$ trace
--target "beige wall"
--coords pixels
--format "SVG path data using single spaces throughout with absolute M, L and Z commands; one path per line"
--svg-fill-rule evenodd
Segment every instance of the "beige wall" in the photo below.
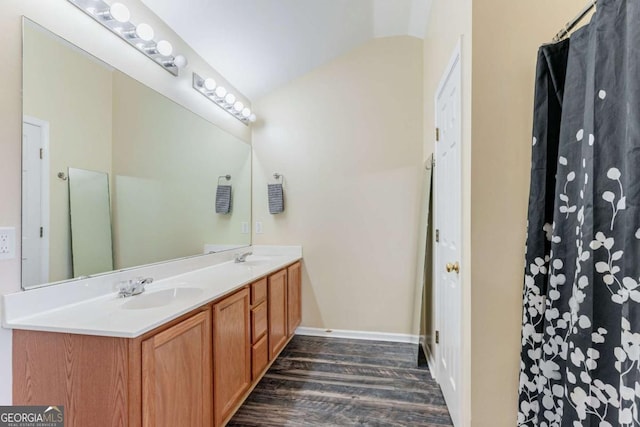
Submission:
M 58 171 L 67 174 L 68 167 L 111 173 L 111 151 L 112 93 L 111 70 L 97 61 L 87 60 L 87 55 L 71 48 L 32 25 L 25 27 L 24 48 L 24 114 L 49 122 L 50 128 L 50 224 L 46 231 L 50 236 L 49 265 L 49 281 L 53 282 L 72 278 L 68 182 L 56 178 Z M 78 118 L 77 111 L 83 111 L 82 119 Z
M 172 42 L 176 51 L 185 54 L 190 62 L 190 69 L 177 78 L 168 73 L 110 33 L 65 0 L 3 0 L 0 6 L 0 27 L 3 31 L 3 42 L 0 46 L 0 55 L 3 59 L 2 79 L 0 79 L 0 196 L 0 226 L 16 227 L 16 236 L 20 236 L 20 184 L 22 104 L 21 100 L 22 60 L 21 56 L 22 28 L 21 16 L 26 16 L 158 91 L 184 105 L 213 123 L 246 141 L 251 139 L 250 129 L 220 109 L 214 106 L 191 88 L 191 69 L 215 77 L 218 82 L 225 80 L 191 50 L 161 21 L 137 0 L 127 1 L 133 16 L 142 17 L 153 26 L 159 37 L 165 37 Z M 0 328 L 0 404 L 9 404 L 11 400 L 11 332 Z M 20 290 L 20 256 L 12 260 L 0 261 L 0 293 L 14 292 Z M 19 241 L 16 253 L 20 254 Z M 233 86 L 225 82 L 226 87 Z
M 529 179 L 535 65 L 538 46 L 551 41 L 554 34 L 585 5 L 585 0 L 551 1 L 481 0 L 473 3 L 473 107 L 472 120 L 473 140 L 471 174 L 471 255 L 473 262 L 471 283 L 472 301 L 472 362 L 471 367 L 472 425 L 480 427 L 513 426 L 516 421 L 522 299 L 524 246 Z
M 302 244 L 304 249 L 303 296 L 303 325 L 309 327 L 400 333 L 412 333 L 417 234 L 422 156 L 422 41 L 408 36 L 375 40 L 317 69 L 253 103 L 265 121 L 254 127 L 254 177 L 253 220 L 263 222 L 264 234 L 254 234 L 255 244 Z M 285 213 L 273 216 L 268 213 L 266 187 L 274 172 L 283 173 L 285 181 Z

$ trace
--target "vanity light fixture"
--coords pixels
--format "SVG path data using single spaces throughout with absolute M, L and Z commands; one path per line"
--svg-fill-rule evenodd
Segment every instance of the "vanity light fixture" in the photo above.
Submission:
M 256 115 L 240 101 L 236 101 L 236 96 L 228 91 L 222 86 L 217 85 L 215 80 L 211 78 L 204 78 L 193 72 L 193 88 L 214 103 L 245 124 L 256 122 Z
M 169 72 L 175 76 L 179 75 L 179 70 L 186 67 L 187 61 L 183 55 L 173 55 L 173 46 L 167 40 L 154 41 L 154 30 L 149 24 L 143 23 L 135 24 L 130 21 L 130 12 L 126 5 L 119 2 L 99 0 L 67 0 L 95 20 Z
M 154 35 L 154 31 L 151 26 L 145 23 L 141 23 L 136 26 L 135 33 L 137 37 L 146 42 L 146 41 L 150 41 L 153 39 Z

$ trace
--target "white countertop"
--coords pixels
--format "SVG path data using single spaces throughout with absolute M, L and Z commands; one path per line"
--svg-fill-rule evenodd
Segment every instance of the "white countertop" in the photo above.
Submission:
M 302 258 L 301 248 L 297 250 L 276 251 L 271 255 L 262 254 L 249 256 L 246 263 L 236 263 L 228 261 L 158 280 L 146 286 L 146 290 L 143 294 L 126 298 L 119 298 L 116 292 L 110 291 L 99 296 L 47 308 L 43 301 L 35 301 L 34 298 L 46 298 L 56 287 L 51 287 L 38 295 L 36 290 L 17 293 L 4 296 L 4 315 L 3 324 L 4 328 L 131 338 L 137 337 L 167 322 L 234 291 L 260 278 L 278 270 Z M 144 302 L 135 298 L 148 298 L 161 295 L 155 293 L 166 289 L 192 288 L 184 296 L 176 299 L 165 305 L 149 308 L 125 308 L 134 302 Z M 72 286 L 59 292 L 74 292 Z M 78 283 L 77 288 L 87 287 L 87 284 Z M 27 310 L 28 306 L 36 307 L 35 311 Z

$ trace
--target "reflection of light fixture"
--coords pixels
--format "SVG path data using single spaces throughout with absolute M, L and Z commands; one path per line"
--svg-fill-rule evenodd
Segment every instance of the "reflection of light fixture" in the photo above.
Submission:
M 235 95 L 231 94 L 233 93 L 228 93 L 225 97 L 224 99 L 227 104 L 231 106 L 233 105 L 236 99 Z
M 256 117 L 249 108 L 244 106 L 243 102 L 236 100 L 236 96 L 228 91 L 222 86 L 216 85 L 214 78 L 203 78 L 194 72 L 192 87 L 214 103 L 245 124 L 256 121 Z
M 218 86 L 215 90 L 215 94 L 218 98 L 222 98 L 222 99 L 226 96 L 227 92 L 225 88 L 222 86 Z
M 209 91 L 214 91 L 215 87 L 216 89 L 216 84 L 215 80 L 211 78 L 208 78 L 204 80 L 204 85 L 203 83 L 204 88 L 208 90 Z
M 179 70 L 187 67 L 187 59 L 182 55 L 172 56 L 173 50 L 171 43 L 165 40 L 154 42 L 154 32 L 152 27 L 145 23 L 134 24 L 130 21 L 131 15 L 127 6 L 122 3 L 116 2 L 110 5 L 105 0 L 68 0 L 68 1 L 141 52 L 175 76 L 179 75 Z

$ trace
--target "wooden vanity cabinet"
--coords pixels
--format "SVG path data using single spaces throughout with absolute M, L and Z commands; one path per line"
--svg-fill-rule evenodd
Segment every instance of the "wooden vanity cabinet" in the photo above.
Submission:
M 210 310 L 205 310 L 174 326 L 147 339 L 142 342 L 142 427 L 172 427 L 180 425 L 191 426 L 210 426 L 212 422 L 212 369 L 211 322 Z
M 273 274 L 268 277 L 268 312 L 269 334 L 269 360 L 273 360 L 284 347 L 288 339 L 287 330 L 287 269 L 283 269 Z
M 215 425 L 220 426 L 236 409 L 244 398 L 245 393 L 251 385 L 252 380 L 251 365 L 250 307 L 250 298 L 249 289 L 245 288 L 213 305 L 213 343 L 214 365 L 214 409 Z
M 292 337 L 296 329 L 301 323 L 301 262 L 297 262 L 287 268 L 287 329 L 288 337 Z
M 137 338 L 123 338 L 22 330 L 13 330 L 13 405 L 65 405 L 65 427 L 109 427 L 113 426 L 148 427 L 185 425 L 210 427 L 213 419 L 211 329 L 211 311 L 209 306 L 204 306 Z
M 122 338 L 22 330 L 13 330 L 13 404 L 18 405 L 65 405 L 65 427 L 103 426 L 146 427 L 177 426 L 220 427 L 225 425 L 291 338 L 300 321 L 300 263 L 297 262 L 215 301 L 186 314 L 136 338 Z

